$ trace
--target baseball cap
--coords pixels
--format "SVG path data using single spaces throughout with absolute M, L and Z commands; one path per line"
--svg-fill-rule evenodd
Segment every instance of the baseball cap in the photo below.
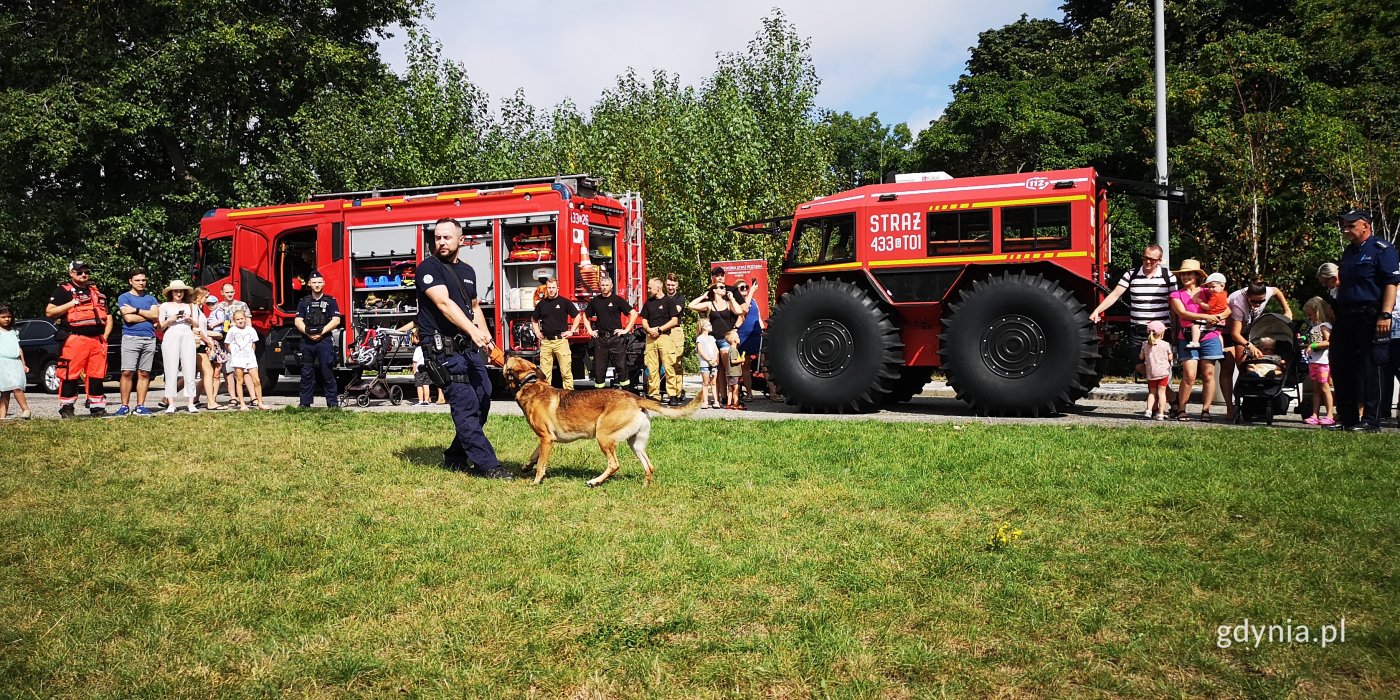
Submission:
M 1222 273 L 1214 272 L 1207 276 L 1205 282 L 1207 284 L 1218 282 L 1223 285 L 1227 283 L 1227 279 Z
M 710 272 L 710 277 L 725 276 L 725 271 L 723 267 L 714 267 Z
M 87 263 L 81 260 L 74 260 L 69 263 L 68 270 L 71 271 L 77 271 L 83 269 L 91 269 Z
M 1344 222 L 1352 222 L 1360 220 L 1364 220 L 1368 223 L 1372 223 L 1372 215 L 1369 209 L 1353 209 L 1340 216 L 1340 220 Z
M 1166 328 L 1165 324 L 1157 319 L 1148 323 L 1147 327 L 1150 332 L 1160 335 L 1165 334 Z

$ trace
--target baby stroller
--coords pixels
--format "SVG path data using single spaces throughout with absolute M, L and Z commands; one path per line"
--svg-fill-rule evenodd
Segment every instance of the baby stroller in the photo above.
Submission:
M 340 406 L 348 406 L 348 397 L 354 397 L 358 406 L 367 408 L 372 400 L 387 400 L 391 405 L 399 406 L 403 399 L 403 390 L 401 386 L 389 382 L 386 369 L 387 357 L 396 347 L 406 347 L 410 342 L 410 334 L 385 328 L 372 328 L 365 331 L 360 342 L 355 349 L 353 359 L 359 366 L 372 372 L 373 376 L 366 379 L 363 375 L 349 384 L 339 398 Z
M 1272 425 L 1274 416 L 1285 414 L 1291 400 L 1301 400 L 1299 385 L 1300 369 L 1303 365 L 1293 322 L 1280 313 L 1262 314 L 1250 327 L 1247 340 L 1257 346 L 1265 338 L 1273 339 L 1275 355 L 1284 361 L 1280 368 L 1273 359 L 1249 359 L 1239 364 L 1234 390 L 1236 423 L 1254 422 L 1263 419 L 1267 425 Z

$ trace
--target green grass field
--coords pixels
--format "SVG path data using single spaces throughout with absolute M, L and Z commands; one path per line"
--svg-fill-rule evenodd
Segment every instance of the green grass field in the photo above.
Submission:
M 597 491 L 582 484 L 601 470 L 602 458 L 593 442 L 561 447 L 546 483 L 482 481 L 436 468 L 449 428 L 447 416 L 293 412 L 146 421 L 39 421 L 0 428 L 0 697 L 263 697 L 408 696 L 586 698 L 735 698 L 1029 696 L 1376 697 L 1400 694 L 1400 590 L 1397 586 L 1400 439 L 1298 431 L 820 422 L 655 421 L 651 454 L 658 464 L 657 484 L 648 490 L 630 453 L 619 476 Z M 1346 625 L 1346 642 L 1216 645 L 1219 626 L 1251 624 Z M 522 420 L 501 417 L 487 429 L 508 465 L 519 466 L 535 444 Z M 998 549 L 988 542 L 1002 522 L 1024 534 Z

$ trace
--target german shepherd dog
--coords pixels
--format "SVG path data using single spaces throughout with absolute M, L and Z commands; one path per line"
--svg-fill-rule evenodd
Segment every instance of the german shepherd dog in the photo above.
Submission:
M 586 483 L 591 487 L 597 486 L 616 474 L 620 465 L 616 453 L 617 444 L 624 441 L 629 444 L 645 469 L 645 485 L 653 483 L 654 466 L 645 450 L 651 427 L 648 411 L 675 418 L 691 416 L 699 409 L 703 397 L 698 394 L 690 403 L 678 408 L 667 407 L 653 400 L 639 397 L 620 389 L 601 389 L 574 391 L 554 388 L 544 381 L 535 363 L 516 357 L 506 360 L 503 372 L 529 425 L 539 438 L 539 445 L 522 471 L 535 470 L 534 484 L 540 484 L 546 473 L 548 459 L 553 445 L 591 437 L 596 439 L 608 462 L 606 471 Z

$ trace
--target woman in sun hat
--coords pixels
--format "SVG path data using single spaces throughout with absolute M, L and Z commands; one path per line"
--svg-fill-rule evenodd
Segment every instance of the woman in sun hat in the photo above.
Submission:
M 171 415 L 176 411 L 175 397 L 181 378 L 183 378 L 183 392 L 187 400 L 189 413 L 198 413 L 195 401 L 197 386 L 195 378 L 196 370 L 196 345 L 203 336 L 203 329 L 206 322 L 204 313 L 192 300 L 193 289 L 182 280 L 176 279 L 162 291 L 167 300 L 159 306 L 158 326 L 164 333 L 161 345 L 164 371 L 165 395 L 167 404 L 166 413 Z
M 1225 317 L 1220 314 L 1211 314 L 1196 297 L 1207 274 L 1196 259 L 1185 259 L 1174 273 L 1182 288 L 1170 294 L 1170 304 L 1178 324 L 1178 340 L 1177 356 L 1180 360 L 1182 371 L 1181 380 L 1178 386 L 1178 401 L 1175 413 L 1180 421 L 1190 420 L 1186 410 L 1198 371 L 1202 379 L 1203 401 L 1200 419 L 1210 421 L 1210 407 L 1215 391 L 1215 362 L 1224 358 L 1221 333 L 1215 326 Z M 1190 328 L 1195 321 L 1207 321 L 1211 329 L 1202 335 L 1199 347 L 1189 347 Z

